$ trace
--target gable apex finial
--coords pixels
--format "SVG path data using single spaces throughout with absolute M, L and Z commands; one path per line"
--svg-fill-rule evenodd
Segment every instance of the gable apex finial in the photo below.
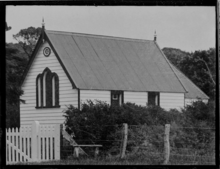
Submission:
M 44 44 L 44 35 L 45 27 L 44 18 L 42 18 L 42 33 L 41 31 L 42 35 L 42 40 Z
M 44 18 L 42 18 L 42 27 L 44 30 L 45 27 Z
M 154 40 L 155 42 L 157 38 L 156 31 L 155 29 L 154 36 Z

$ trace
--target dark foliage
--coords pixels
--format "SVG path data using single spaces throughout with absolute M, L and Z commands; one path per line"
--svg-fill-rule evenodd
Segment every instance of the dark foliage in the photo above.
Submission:
M 214 48 L 210 48 L 209 50 L 196 51 L 192 53 L 182 51 L 179 49 L 168 48 L 164 48 L 163 51 L 166 56 L 171 62 L 174 65 L 180 70 L 205 93 L 206 93 L 213 101 L 215 97 L 216 79 L 216 67 L 215 69 L 216 61 L 216 53 Z
M 133 148 L 147 141 L 147 144 L 150 144 L 152 148 L 159 150 L 162 149 L 164 128 L 165 124 L 171 124 L 171 146 L 180 148 L 189 147 L 199 149 L 204 147 L 204 142 L 206 146 L 211 144 L 214 132 L 209 130 L 204 131 L 202 128 L 213 128 L 215 119 L 213 105 L 211 104 L 206 104 L 200 101 L 194 103 L 181 111 L 175 109 L 167 111 L 157 106 L 145 107 L 140 106 L 130 103 L 123 104 L 122 106 L 110 106 L 104 102 L 98 101 L 94 102 L 90 101 L 81 105 L 83 109 L 79 110 L 71 105 L 64 111 L 66 120 L 65 124 L 67 128 L 67 132 L 76 134 L 75 141 L 79 144 L 103 144 L 103 152 L 119 153 L 122 136 L 122 124 L 127 123 L 130 127 L 128 137 L 129 142 L 127 146 L 127 151 L 133 151 Z
M 18 41 L 18 44 L 22 47 L 24 51 L 28 56 L 30 58 L 33 51 L 37 42 L 37 41 L 41 34 L 41 29 L 43 29 L 39 27 L 37 28 L 33 27 L 29 27 L 25 29 L 21 29 L 16 35 L 13 35 L 14 39 Z
M 19 98 L 23 93 L 23 92 L 20 87 L 20 83 L 22 78 L 23 73 L 26 67 L 33 50 L 39 37 L 41 32 L 41 28 L 38 28 L 30 27 L 26 29 L 23 29 L 13 37 L 20 43 L 15 44 L 11 43 L 6 43 L 6 97 L 6 127 L 19 127 L 20 125 L 19 106 L 20 102 L 24 103 L 25 101 L 24 100 L 20 100 Z M 6 22 L 6 31 L 10 30 L 11 27 L 8 27 Z
M 19 96 L 23 94 L 23 92 L 20 87 L 20 83 L 23 72 L 26 66 L 28 61 L 25 57 L 21 57 L 20 55 L 20 51 L 12 44 L 6 44 L 6 127 L 19 127 L 19 106 L 20 102 L 24 102 L 24 101 L 19 99 Z

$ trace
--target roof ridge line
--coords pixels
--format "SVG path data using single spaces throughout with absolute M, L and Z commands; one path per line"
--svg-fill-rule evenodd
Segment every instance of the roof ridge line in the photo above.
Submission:
M 121 40 L 134 41 L 140 41 L 144 42 L 148 41 L 152 42 L 155 40 L 140 39 L 131 38 L 121 37 L 112 36 L 104 35 L 91 34 L 85 33 L 70 32 L 62 31 L 48 30 L 44 30 L 47 31 L 49 34 L 49 32 L 53 32 L 59 34 L 66 34 L 70 35 L 70 34 L 72 35 L 85 36 L 89 37 L 88 36 L 92 37 L 101 38 L 106 38 L 117 39 Z

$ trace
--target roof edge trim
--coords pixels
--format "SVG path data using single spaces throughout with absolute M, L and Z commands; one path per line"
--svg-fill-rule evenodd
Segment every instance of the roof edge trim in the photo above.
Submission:
M 22 86 L 26 78 L 27 74 L 28 73 L 31 66 L 36 55 L 38 50 L 42 43 L 42 36 L 43 38 L 42 33 L 39 38 L 35 48 L 31 55 L 31 58 L 30 56 L 29 61 L 25 70 L 22 76 L 21 83 L 20 81 L 20 86 Z
M 78 88 L 76 89 L 84 90 L 88 90 L 103 91 L 113 91 L 111 90 L 117 91 L 132 92 L 147 92 L 145 93 L 152 92 L 167 93 L 183 93 L 184 95 L 185 92 L 171 91 L 154 91 L 156 90 L 152 91 L 140 90 L 136 90 L 122 89 L 116 89 L 118 90 L 114 89 L 100 89 L 92 88 L 94 89 L 82 88 Z
M 55 49 L 47 34 L 45 30 L 45 36 L 46 34 L 45 38 L 48 42 L 52 49 L 55 55 L 61 66 L 66 74 L 72 85 L 73 89 L 76 89 L 77 87 L 73 80 L 69 74 L 69 73 L 64 65 Z
M 173 69 L 171 65 L 173 63 L 170 63 L 170 62 L 164 54 L 160 48 L 156 41 L 155 42 L 155 43 L 157 47 L 164 57 L 170 67 L 175 75 L 182 86 L 186 93 L 188 93 L 188 91 L 184 86 L 179 78 Z
M 172 65 L 176 70 L 184 76 L 186 76 L 184 77 L 188 80 L 193 84 L 194 84 L 197 89 L 207 97 L 207 99 L 210 99 L 210 97 L 201 90 L 194 82 L 190 79 L 180 70 L 176 67 L 177 66 Z M 205 99 L 206 99 L 206 98 L 205 97 Z

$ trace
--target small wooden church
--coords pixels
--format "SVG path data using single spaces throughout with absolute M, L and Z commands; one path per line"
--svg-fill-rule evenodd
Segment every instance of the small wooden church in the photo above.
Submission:
M 145 40 L 124 38 L 105 36 L 45 30 L 43 24 L 42 32 L 24 75 L 21 87 L 25 93 L 20 97 L 27 102 L 20 105 L 20 119 L 21 125 L 29 125 L 33 120 L 37 120 L 42 124 L 60 124 L 64 122 L 63 111 L 67 105 L 71 104 L 80 109 L 81 103 L 87 100 L 101 100 L 106 102 L 111 105 L 119 105 L 123 103 L 130 102 L 143 106 L 154 105 L 158 105 L 167 110 L 173 108 L 179 109 L 199 98 L 204 101 L 208 101 L 208 97 L 182 73 L 170 63 L 157 44 L 155 35 L 154 40 Z

